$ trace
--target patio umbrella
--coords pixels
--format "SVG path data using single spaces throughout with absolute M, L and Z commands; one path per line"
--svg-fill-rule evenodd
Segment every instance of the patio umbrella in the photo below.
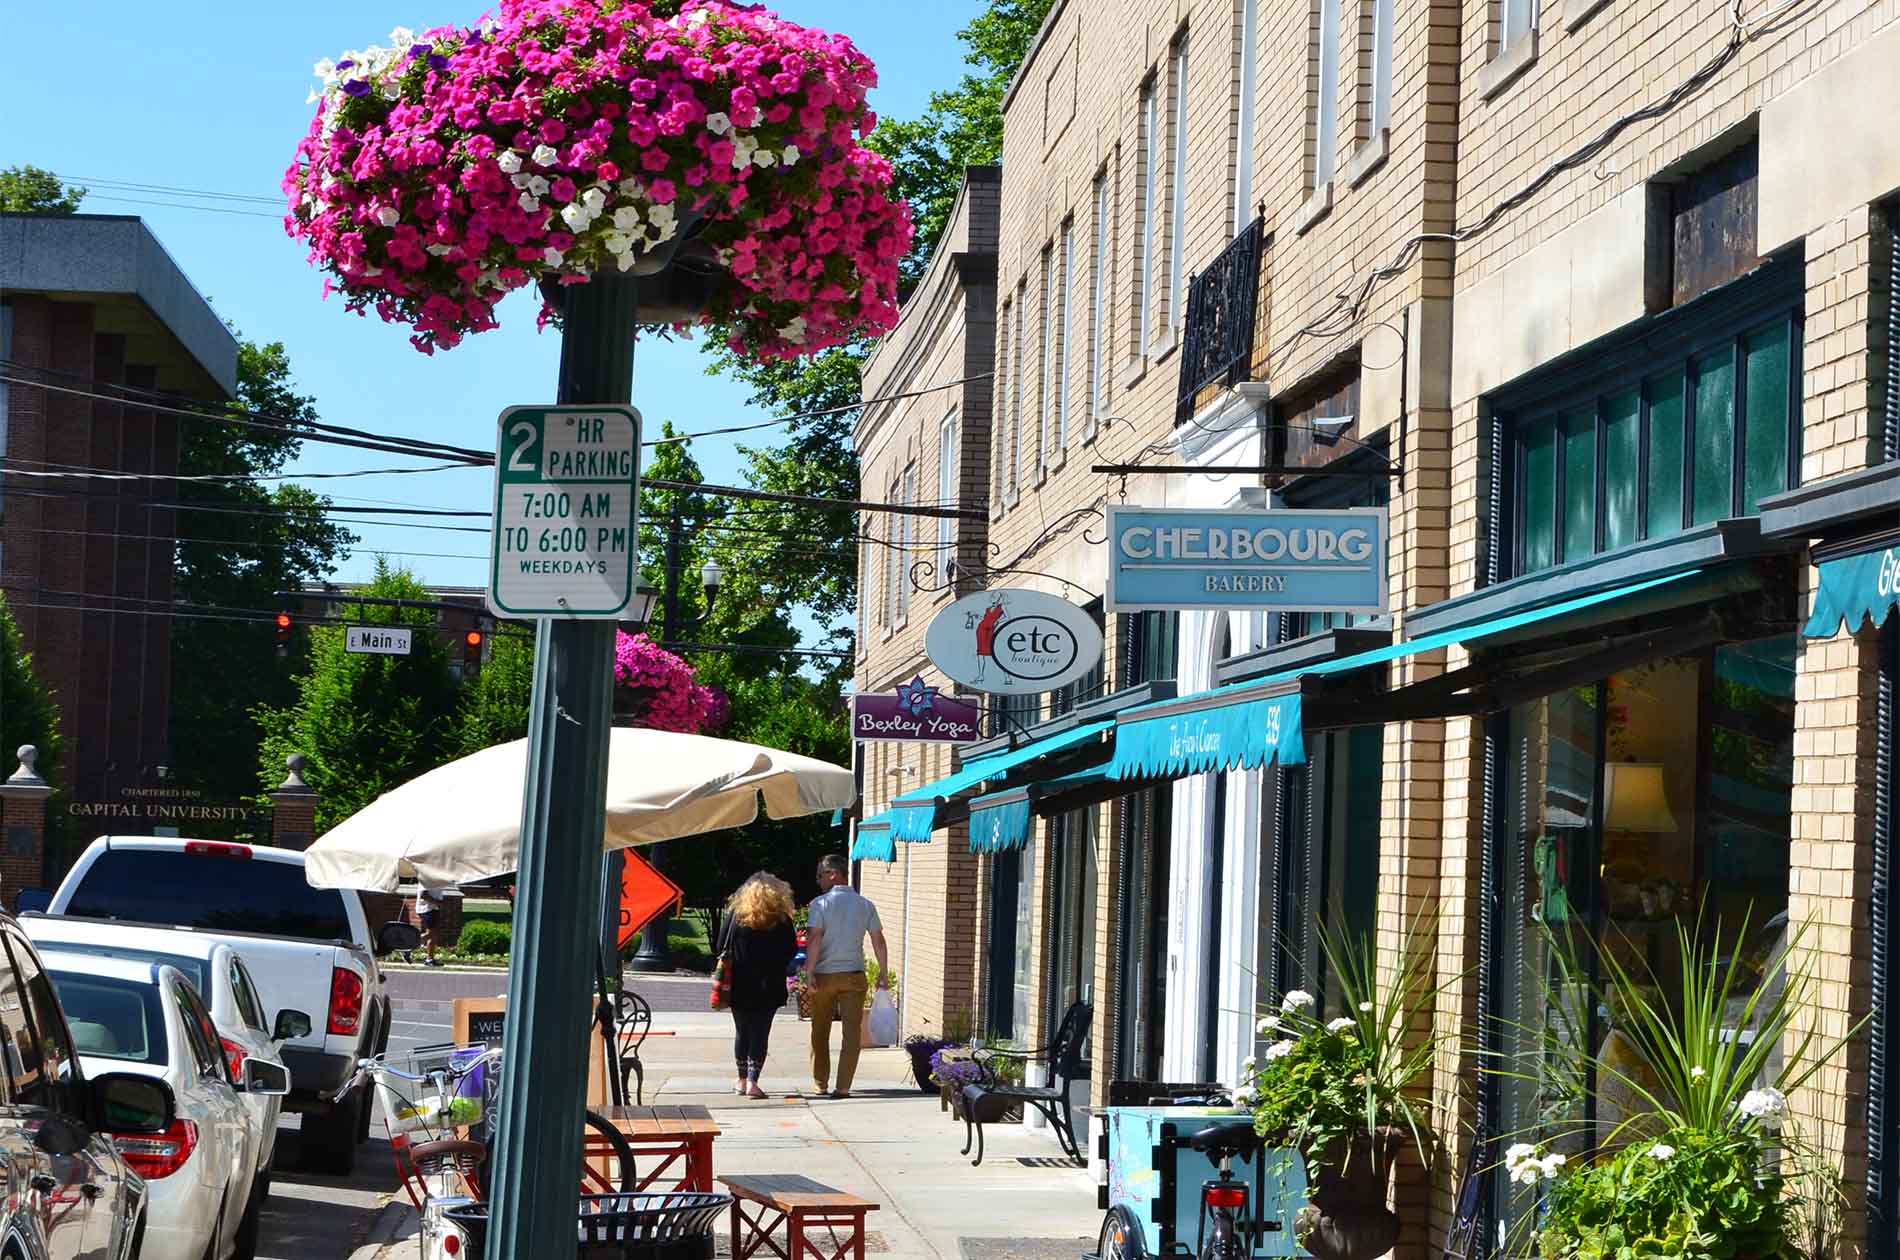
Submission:
M 429 887 L 451 887 L 516 870 L 526 767 L 526 740 L 491 747 L 432 770 L 385 794 L 319 838 L 306 852 L 306 875 L 312 886 L 393 892 L 407 879 Z M 611 732 L 607 789 L 605 849 L 625 848 L 745 825 L 757 819 L 761 797 L 768 816 L 779 820 L 842 808 L 856 799 L 855 780 L 851 770 L 812 758 L 749 743 L 646 729 L 615 727 Z

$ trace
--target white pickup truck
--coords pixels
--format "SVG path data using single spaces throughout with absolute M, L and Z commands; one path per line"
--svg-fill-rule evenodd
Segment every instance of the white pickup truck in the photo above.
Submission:
M 313 889 L 307 882 L 302 852 L 223 842 L 144 837 L 101 837 L 88 847 L 53 895 L 45 913 L 195 930 L 225 940 L 240 954 L 269 1010 L 293 1009 L 312 1013 L 311 1033 L 285 1042 L 280 1053 L 293 1078 L 285 1109 L 302 1113 L 302 1163 L 308 1171 L 342 1175 L 353 1169 L 357 1145 L 368 1136 L 370 1108 L 368 1090 L 361 1087 L 332 1102 L 330 1094 L 351 1078 L 359 1059 L 383 1052 L 389 1038 L 390 1006 L 362 902 L 355 892 Z M 391 924 L 384 931 L 414 932 L 407 924 Z

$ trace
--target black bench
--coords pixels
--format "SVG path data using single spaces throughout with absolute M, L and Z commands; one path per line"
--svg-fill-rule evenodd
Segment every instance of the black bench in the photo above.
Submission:
M 966 1143 L 961 1154 L 968 1155 L 973 1144 L 977 1153 L 972 1165 L 980 1165 L 983 1157 L 983 1124 L 998 1122 L 1012 1106 L 1034 1107 L 1047 1118 L 1068 1158 L 1081 1162 L 1082 1156 L 1074 1131 L 1074 1119 L 1070 1095 L 1072 1082 L 1087 1077 L 1088 1065 L 1085 1050 L 1092 1019 L 1092 1006 L 1079 1000 L 1067 1010 L 1050 1045 L 1037 1050 L 979 1049 L 972 1055 L 984 1079 L 961 1087 L 958 1106 L 966 1125 Z M 1004 1082 L 996 1067 L 1002 1061 L 1050 1066 L 1051 1084 L 1041 1088 Z
M 644 1067 L 640 1057 L 641 1046 L 651 1031 L 652 1009 L 645 999 L 631 990 L 623 988 L 616 996 L 617 1013 L 614 1043 L 623 1096 L 631 1098 L 634 1104 L 643 1106 Z

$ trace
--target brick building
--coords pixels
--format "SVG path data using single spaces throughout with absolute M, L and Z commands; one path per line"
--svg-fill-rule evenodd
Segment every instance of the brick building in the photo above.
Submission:
M 170 697 L 170 644 L 175 516 L 170 482 L 32 478 L 24 473 L 84 470 L 165 475 L 177 473 L 180 419 L 173 413 L 108 396 L 116 385 L 223 401 L 235 390 L 236 341 L 140 219 L 105 215 L 48 216 L 0 214 L 0 358 L 13 381 L 0 386 L 0 583 L 40 675 L 57 700 L 63 745 L 58 778 L 77 800 L 115 802 L 136 793 L 163 794 Z
M 1900 385 L 1890 368 L 1900 151 L 1882 132 L 1895 106 L 1900 9 L 1827 0 L 1746 13 L 1723 6 L 1496 0 L 1405 7 L 1383 0 L 1113 0 L 1055 5 L 1005 101 L 987 481 L 958 498 L 989 513 L 986 544 L 957 581 L 1045 591 L 1102 610 L 1110 559 L 1100 513 L 1109 505 L 1384 509 L 1385 612 L 1104 611 L 1104 677 L 1043 698 L 951 770 L 941 750 L 891 744 L 864 748 L 866 814 L 885 824 L 922 804 L 934 841 L 903 847 L 911 931 L 944 941 L 942 1012 L 1036 1044 L 1075 997 L 1093 999 L 1090 1101 L 1115 1077 L 1231 1081 L 1257 1045 L 1254 1010 L 1299 986 L 1332 1003 L 1313 920 L 1394 950 L 1412 922 L 1430 922 L 1447 1048 L 1433 1080 L 1451 1150 L 1439 1168 L 1402 1177 L 1407 1255 L 1442 1243 L 1475 1146 L 1525 1123 L 1532 1100 L 1473 1066 L 1549 1016 L 1539 924 L 1562 922 L 1671 972 L 1676 922 L 1750 916 L 1750 953 L 1789 943 L 1818 986 L 1803 1019 L 1838 1035 L 1865 1015 L 1872 1028 L 1794 1101 L 1807 1135 L 1839 1159 L 1850 1187 L 1849 1240 L 1892 1250 L 1900 1190 L 1889 1046 L 1900 1025 L 1894 973 L 1894 712 L 1900 641 Z M 867 548 L 859 687 L 876 691 L 916 669 L 915 630 L 943 596 Z M 1298 733 L 1220 758 L 1157 750 L 1188 721 L 1239 738 L 1269 710 Z M 1021 848 L 971 856 L 965 822 L 1025 787 L 1034 806 Z M 866 421 L 866 491 L 902 496 L 910 466 Z M 1497 1177 L 1480 1192 L 1488 1241 L 1525 1211 Z M 922 365 L 866 375 L 867 399 L 927 384 Z M 863 879 L 889 905 L 902 869 L 869 861 Z M 1581 1035 L 1608 1055 L 1617 1029 L 1597 1015 Z M 1590 1115 L 1613 1122 L 1618 1101 L 1597 1090 Z M 1146 465 L 1124 479 L 1092 465 Z

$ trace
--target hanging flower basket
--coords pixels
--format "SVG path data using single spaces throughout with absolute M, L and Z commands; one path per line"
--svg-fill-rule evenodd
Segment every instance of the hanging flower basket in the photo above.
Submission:
M 449 349 L 470 333 L 496 327 L 495 306 L 505 294 L 531 283 L 554 289 L 606 271 L 663 276 L 654 293 L 641 292 L 644 319 L 685 322 L 702 316 L 727 328 L 732 349 L 758 357 L 792 357 L 886 330 L 896 322 L 897 264 L 912 239 L 908 208 L 892 196 L 890 163 L 860 143 L 876 123 L 864 100 L 876 71 L 850 41 L 720 0 L 503 0 L 498 14 L 473 28 L 396 29 L 388 43 L 317 64 L 316 113 L 283 182 L 290 202 L 286 223 L 351 307 L 410 325 L 419 350 Z M 559 318 L 558 304 L 547 303 L 542 318 Z
M 696 683 L 693 668 L 680 657 L 658 646 L 646 634 L 616 633 L 613 705 L 616 724 L 692 734 L 722 727 L 731 709 L 726 695 L 718 689 Z

